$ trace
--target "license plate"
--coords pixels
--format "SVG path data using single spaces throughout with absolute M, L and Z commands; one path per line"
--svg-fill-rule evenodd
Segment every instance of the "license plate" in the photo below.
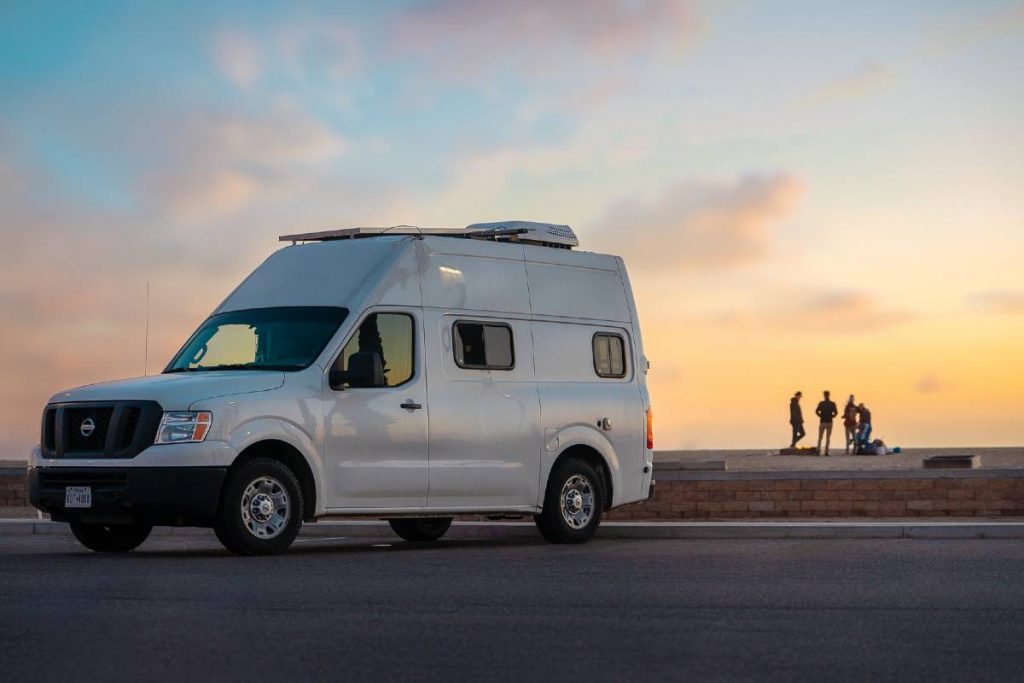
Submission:
M 91 487 L 87 486 L 67 486 L 65 493 L 65 508 L 90 508 L 92 502 Z

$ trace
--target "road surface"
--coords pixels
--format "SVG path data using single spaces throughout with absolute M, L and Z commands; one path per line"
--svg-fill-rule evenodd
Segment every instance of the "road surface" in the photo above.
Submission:
M 1024 543 L 1011 540 L 738 540 L 704 541 L 599 540 L 583 546 L 555 546 L 532 540 L 452 541 L 430 546 L 406 545 L 393 539 L 301 539 L 289 556 L 239 559 L 223 551 L 208 537 L 153 537 L 136 552 L 115 557 L 86 552 L 66 536 L 11 536 L 0 539 L 0 675 L 8 681 L 175 680 L 556 680 L 577 683 L 604 680 L 973 680 L 1018 678 L 1024 664 Z

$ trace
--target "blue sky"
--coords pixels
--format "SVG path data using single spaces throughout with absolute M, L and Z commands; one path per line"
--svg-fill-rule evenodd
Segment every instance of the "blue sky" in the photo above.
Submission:
M 1024 282 L 1018 264 L 1024 249 L 1024 5 L 1020 2 L 719 2 L 600 0 L 547 3 L 428 2 L 388 3 L 6 3 L 0 10 L 0 227 L 5 241 L 0 320 L 16 330 L 0 371 L 12 378 L 0 396 L 0 448 L 19 450 L 34 439 L 36 412 L 49 395 L 64 386 L 140 373 L 141 292 L 150 281 L 155 308 L 152 357 L 166 358 L 238 279 L 275 248 L 277 235 L 355 224 L 445 226 L 512 218 L 569 222 L 588 248 L 624 254 L 636 286 L 655 370 L 651 379 L 668 446 L 747 446 L 775 439 L 779 397 L 823 382 L 868 393 L 890 421 L 890 435 L 902 442 L 1021 443 L 1023 435 L 1014 405 L 1024 399 L 1024 362 L 1011 350 L 1023 340 Z

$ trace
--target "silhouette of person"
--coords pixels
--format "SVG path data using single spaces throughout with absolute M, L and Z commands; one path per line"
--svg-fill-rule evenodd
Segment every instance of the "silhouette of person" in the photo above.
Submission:
M 845 432 L 845 453 L 849 454 L 852 448 L 856 452 L 857 419 L 858 413 L 854 395 L 850 395 L 847 403 L 844 408 L 843 417 Z
M 790 422 L 792 429 L 792 437 L 791 448 L 795 447 L 797 442 L 806 435 L 803 427 L 804 421 L 803 422 L 802 411 L 799 402 L 802 396 L 801 392 L 797 391 L 790 401 Z
M 816 415 L 820 418 L 817 447 L 820 455 L 822 437 L 825 436 L 825 456 L 829 456 L 830 443 L 832 431 L 833 420 L 838 414 L 838 410 L 836 404 L 830 400 L 830 391 L 823 391 L 823 399 L 818 405 L 815 411 Z
M 862 446 L 867 444 L 872 432 L 872 417 L 870 411 L 863 402 L 858 405 L 857 411 L 859 423 L 858 428 L 857 439 L 858 445 Z

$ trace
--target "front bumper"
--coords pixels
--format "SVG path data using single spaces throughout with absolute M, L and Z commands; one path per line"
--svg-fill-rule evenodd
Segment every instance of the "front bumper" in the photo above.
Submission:
M 28 471 L 30 503 L 38 509 L 49 514 L 56 521 L 80 520 L 84 522 L 103 523 L 141 522 L 157 525 L 190 526 L 212 526 L 217 515 L 221 488 L 227 472 L 227 467 L 31 467 Z M 88 508 L 65 508 L 65 490 L 67 486 L 90 486 L 92 493 L 92 505 Z

